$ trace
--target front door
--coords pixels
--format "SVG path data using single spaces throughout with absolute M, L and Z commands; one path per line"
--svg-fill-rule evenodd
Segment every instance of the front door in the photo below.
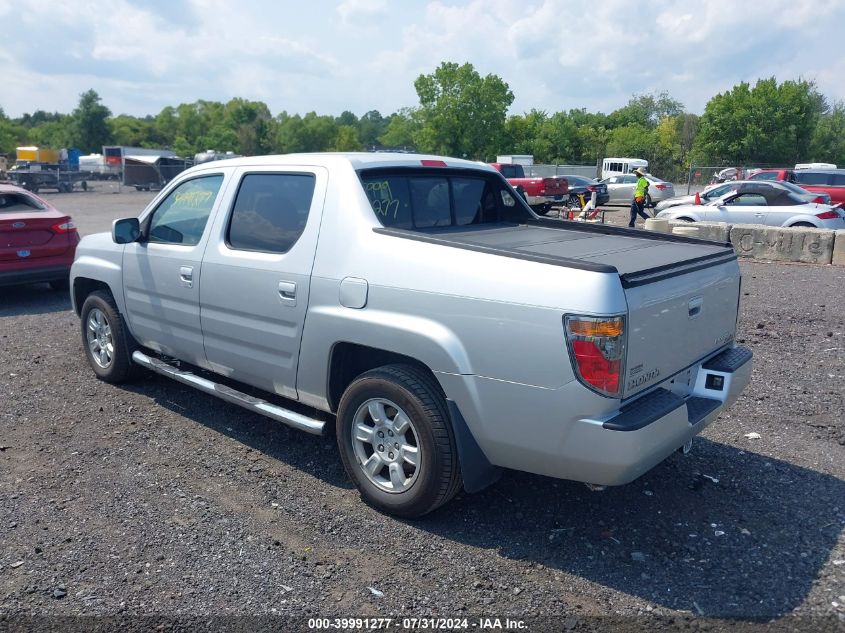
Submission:
M 212 229 L 214 239 L 203 260 L 203 291 L 200 298 L 205 349 L 210 368 L 233 379 L 291 398 L 297 398 L 296 377 L 300 345 L 309 297 L 310 283 L 327 181 L 327 171 L 317 167 L 286 168 L 282 170 L 244 168 L 237 173 L 238 188 L 230 211 L 219 214 Z
M 131 332 L 142 345 L 170 356 L 199 365 L 204 365 L 205 361 L 199 311 L 202 254 L 208 240 L 208 220 L 217 203 L 224 179 L 220 173 L 185 180 L 171 191 L 143 222 L 141 242 L 126 244 L 123 261 L 123 273 L 127 321 Z
M 705 220 L 709 221 L 746 224 L 765 224 L 768 213 L 767 200 L 761 193 L 740 193 L 740 194 L 726 199 L 724 204 L 719 206 L 709 205 L 705 207 Z

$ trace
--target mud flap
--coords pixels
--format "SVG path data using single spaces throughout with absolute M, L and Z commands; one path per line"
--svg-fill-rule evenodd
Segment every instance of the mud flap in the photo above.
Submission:
M 491 464 L 475 440 L 455 402 L 447 399 L 447 403 L 458 450 L 464 490 L 469 493 L 477 492 L 496 482 L 502 476 L 503 468 Z

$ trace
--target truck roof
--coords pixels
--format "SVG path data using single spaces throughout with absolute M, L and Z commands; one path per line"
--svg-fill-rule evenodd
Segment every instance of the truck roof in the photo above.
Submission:
M 469 168 L 490 171 L 496 171 L 485 163 L 450 157 L 426 154 L 413 154 L 390 152 L 317 152 L 313 153 L 301 153 L 242 157 L 211 162 L 202 164 L 201 167 L 206 168 L 225 166 L 247 166 L 259 164 L 265 166 L 280 165 L 336 165 L 340 161 L 346 161 L 356 170 L 360 169 L 384 167 L 411 167 L 416 166 Z M 426 165 L 421 161 L 439 161 L 446 165 Z

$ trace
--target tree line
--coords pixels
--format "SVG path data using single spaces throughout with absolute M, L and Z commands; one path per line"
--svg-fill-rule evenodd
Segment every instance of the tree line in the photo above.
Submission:
M 348 110 L 338 116 L 281 112 L 274 116 L 264 102 L 235 98 L 225 103 L 204 100 L 163 108 L 158 114 L 141 117 L 112 113 L 93 89 L 81 94 L 78 106 L 69 114 L 40 111 L 9 119 L 0 107 L 0 152 L 12 155 L 16 146 L 33 144 L 45 147 L 78 147 L 84 152 L 100 152 L 103 144 L 169 148 L 186 157 L 210 148 L 245 155 L 321 151 L 352 151 L 384 146 L 489 161 L 499 154 L 533 154 L 536 163 L 595 164 L 604 156 L 628 156 L 648 159 L 653 172 L 667 179 L 682 179 L 691 165 L 789 165 L 799 162 L 830 162 L 845 165 L 845 103 L 829 103 L 812 81 L 763 78 L 753 85 L 743 82 L 711 98 L 700 116 L 686 111 L 683 103 L 664 92 L 634 95 L 626 105 L 608 114 L 578 109 L 555 112 L 533 109 L 527 113 L 507 115 L 515 97 L 506 82 L 492 73 L 482 77 L 471 64 L 443 62 L 431 74 L 421 75 L 413 82 L 420 103 L 385 116 L 375 109 L 358 116 Z

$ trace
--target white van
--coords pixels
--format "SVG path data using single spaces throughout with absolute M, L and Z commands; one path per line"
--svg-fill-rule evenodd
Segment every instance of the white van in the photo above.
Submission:
M 644 171 L 648 171 L 648 161 L 643 159 L 633 158 L 604 158 L 602 164 L 602 168 L 601 179 L 605 179 L 611 176 L 618 175 L 623 175 L 631 173 L 634 169 L 639 168 Z

